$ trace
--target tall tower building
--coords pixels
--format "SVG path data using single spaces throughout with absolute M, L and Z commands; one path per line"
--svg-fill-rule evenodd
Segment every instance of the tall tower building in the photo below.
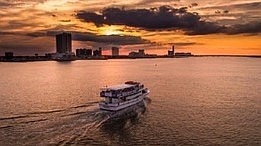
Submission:
M 56 35 L 56 52 L 59 53 L 71 53 L 72 51 L 72 38 L 70 33 L 63 33 Z
M 102 56 L 102 49 L 103 48 L 99 47 L 99 56 Z
M 173 55 L 175 55 L 175 46 L 173 44 L 172 49 Z
M 117 47 L 112 47 L 112 56 L 119 56 L 119 48 Z

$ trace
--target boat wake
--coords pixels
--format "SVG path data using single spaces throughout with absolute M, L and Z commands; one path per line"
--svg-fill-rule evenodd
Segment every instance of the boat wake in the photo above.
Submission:
M 138 104 L 120 111 L 116 112 L 103 111 L 98 108 L 98 102 L 93 102 L 80 105 L 63 109 L 59 109 L 48 111 L 39 111 L 35 112 L 23 113 L 18 115 L 7 117 L 0 117 L 0 145 L 34 145 L 38 144 L 43 145 L 57 145 L 76 144 L 84 140 L 91 141 L 92 145 L 93 143 L 102 144 L 102 142 L 98 142 L 91 139 L 99 134 L 96 134 L 100 132 L 101 128 L 103 132 L 108 132 L 108 128 L 112 126 L 114 122 L 121 120 L 125 120 L 131 117 L 137 117 L 145 111 L 146 102 L 145 101 Z M 19 140 L 19 144 L 17 143 Z

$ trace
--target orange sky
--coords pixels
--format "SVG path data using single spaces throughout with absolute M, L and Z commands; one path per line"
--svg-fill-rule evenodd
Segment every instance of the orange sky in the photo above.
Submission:
M 195 54 L 254 54 L 261 55 L 261 12 L 260 8 L 261 2 L 258 0 L 236 0 L 232 1 L 224 0 L 218 0 L 214 2 L 210 0 L 196 0 L 192 1 L 178 0 L 131 0 L 127 1 L 117 0 L 110 2 L 106 0 L 41 0 L 37 1 L 33 0 L 15 0 L 11 1 L 7 0 L 0 0 L 0 56 L 6 51 L 14 51 L 15 54 L 22 54 L 24 55 L 37 53 L 42 54 L 46 52 L 55 52 L 55 44 L 53 36 L 48 33 L 52 32 L 67 31 L 71 32 L 75 38 L 73 44 L 73 48 L 94 48 L 103 47 L 106 53 L 113 46 L 119 46 L 121 54 L 128 54 L 129 51 L 134 51 L 140 49 L 145 49 L 146 53 L 161 54 L 166 54 L 168 49 L 174 44 L 177 51 L 188 52 Z M 120 14 L 128 17 L 126 20 L 118 19 L 110 14 L 106 14 L 102 11 L 112 7 L 115 8 L 120 8 Z M 157 17 L 153 15 L 159 21 L 155 21 L 145 18 L 149 15 L 144 15 L 144 19 L 134 18 L 144 14 L 141 9 L 149 10 L 152 14 L 154 10 Z M 171 12 L 170 18 L 161 17 L 162 9 L 159 7 L 168 5 Z M 215 27 L 226 28 L 221 30 L 210 31 L 206 30 Z M 197 29 L 195 23 L 198 23 L 203 26 L 206 25 L 206 28 Z M 194 12 L 197 12 L 200 19 L 194 22 L 191 18 L 198 17 Z M 182 7 L 186 7 L 186 12 L 173 12 L 180 11 Z M 168 21 L 168 19 L 175 19 L 175 21 Z M 98 20 L 100 16 L 104 20 Z M 183 17 L 186 14 L 189 18 Z M 182 25 L 178 22 L 182 20 Z M 134 15 L 126 15 L 130 13 Z M 91 17 L 95 14 L 95 18 Z M 106 17 L 107 15 L 112 17 Z

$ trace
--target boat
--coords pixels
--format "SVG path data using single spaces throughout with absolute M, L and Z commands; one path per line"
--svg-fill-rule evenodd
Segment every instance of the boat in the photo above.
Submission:
M 128 81 L 123 84 L 102 88 L 102 90 L 100 93 L 100 97 L 103 97 L 104 99 L 103 101 L 99 102 L 99 106 L 101 110 L 114 111 L 118 111 L 136 104 L 142 101 L 148 95 L 150 91 L 146 88 L 145 89 L 144 85 L 138 82 L 130 81 Z

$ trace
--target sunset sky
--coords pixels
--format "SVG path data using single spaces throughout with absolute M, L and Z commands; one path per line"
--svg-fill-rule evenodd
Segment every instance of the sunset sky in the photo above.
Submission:
M 113 46 L 119 46 L 121 54 L 128 54 L 129 51 L 135 51 L 139 49 L 144 49 L 148 53 L 166 54 L 168 49 L 174 44 L 179 52 L 191 52 L 194 54 L 254 54 L 261 55 L 261 0 L 110 0 L 112 1 L 104 0 L 0 0 L 0 55 L 3 55 L 5 51 L 12 51 L 17 55 L 31 55 L 35 53 L 43 54 L 47 52 L 55 52 L 55 42 L 54 35 L 65 30 L 73 33 L 73 49 L 80 48 L 93 48 L 104 47 L 105 53 Z

